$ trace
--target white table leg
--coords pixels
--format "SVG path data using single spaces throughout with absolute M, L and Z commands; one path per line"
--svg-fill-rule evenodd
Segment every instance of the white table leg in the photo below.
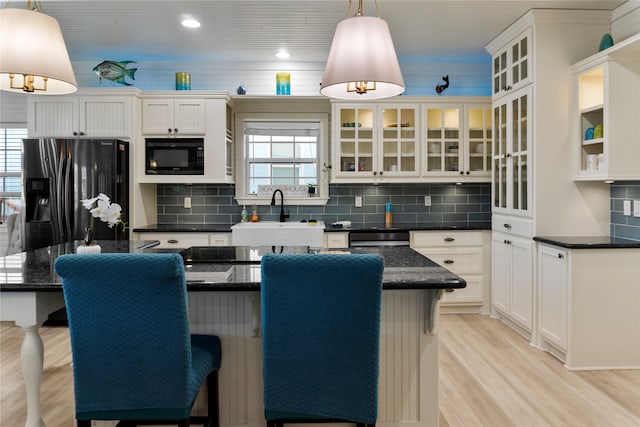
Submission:
M 40 404 L 40 390 L 42 379 L 43 370 L 44 352 L 43 343 L 39 333 L 39 328 L 36 324 L 32 326 L 23 326 L 22 328 L 25 334 L 21 350 L 22 365 L 27 397 L 27 419 L 24 427 L 46 427 L 42 418 Z

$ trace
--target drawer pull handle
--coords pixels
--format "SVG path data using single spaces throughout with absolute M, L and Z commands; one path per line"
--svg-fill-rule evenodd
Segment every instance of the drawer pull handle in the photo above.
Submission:
M 454 260 L 453 260 L 447 259 L 449 260 L 445 260 L 444 263 L 447 264 L 453 264 L 454 262 Z
M 448 288 L 444 290 L 446 291 L 444 292 L 452 293 L 450 292 L 454 292 L 454 289 Z
M 455 241 L 455 238 L 451 237 L 444 238 L 444 241 L 447 242 L 451 242 Z
M 178 242 L 178 240 L 174 239 L 169 239 L 168 242 L 170 244 L 177 244 Z

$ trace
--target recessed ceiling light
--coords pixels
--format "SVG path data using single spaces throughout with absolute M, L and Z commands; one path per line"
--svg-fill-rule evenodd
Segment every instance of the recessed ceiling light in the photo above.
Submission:
M 199 28 L 201 25 L 199 21 L 198 22 L 195 18 L 189 17 L 191 18 L 186 18 L 182 20 L 181 24 L 185 27 L 190 28 Z
M 291 56 L 287 51 L 283 50 L 282 50 L 277 53 L 276 54 L 275 56 L 281 59 L 287 59 Z

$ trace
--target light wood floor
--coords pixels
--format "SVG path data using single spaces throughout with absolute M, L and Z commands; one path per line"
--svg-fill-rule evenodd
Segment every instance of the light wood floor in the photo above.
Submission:
M 552 356 L 532 348 L 525 340 L 498 321 L 487 316 L 475 315 L 442 315 L 440 326 L 441 347 L 440 358 L 440 427 L 505 426 L 584 426 L 605 427 L 640 426 L 640 370 L 569 372 Z M 41 332 L 46 350 L 42 391 L 43 416 L 48 427 L 73 427 L 73 396 L 68 333 L 67 328 L 43 328 Z M 23 427 L 26 415 L 25 396 L 19 357 L 22 334 L 20 329 L 5 323 L 0 323 L 0 427 Z

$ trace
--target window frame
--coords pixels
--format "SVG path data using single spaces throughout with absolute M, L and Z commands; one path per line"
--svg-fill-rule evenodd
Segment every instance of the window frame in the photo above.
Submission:
M 0 128 L 2 131 L 2 137 L 3 141 L 6 141 L 7 131 L 11 129 L 15 129 L 24 130 L 24 134 L 19 137 L 20 140 L 28 137 L 27 127 L 25 123 L 0 123 Z M 23 203 L 22 196 L 22 185 L 21 183 L 19 191 L 13 192 L 0 191 L 0 203 L 4 205 L 6 199 L 20 199 L 20 204 L 15 211 L 20 212 Z M 21 170 L 12 172 L 0 171 L 0 179 L 7 177 L 19 178 L 20 182 L 22 183 L 22 168 L 19 169 Z M 5 206 L 0 206 L 0 221 L 4 221 L 5 217 Z M 22 164 L 22 147 L 20 147 L 20 161 Z M 9 206 L 7 208 L 12 209 Z
M 246 122 L 259 121 L 286 122 L 319 122 L 319 134 L 317 151 L 318 161 L 318 181 L 316 185 L 316 197 L 285 195 L 285 205 L 326 205 L 328 198 L 329 170 L 324 166 L 328 164 L 329 138 L 328 140 L 329 118 L 328 113 L 237 113 L 235 118 L 236 132 L 236 176 L 235 197 L 238 205 L 270 205 L 272 195 L 264 196 L 248 193 L 249 166 L 248 149 L 244 131 Z

